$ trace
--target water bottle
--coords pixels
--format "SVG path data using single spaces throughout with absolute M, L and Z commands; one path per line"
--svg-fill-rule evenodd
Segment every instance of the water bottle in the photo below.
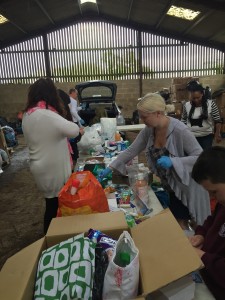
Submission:
M 125 123 L 125 120 L 121 113 L 119 113 L 116 118 L 117 126 L 122 125 L 126 124 Z
M 80 181 L 76 179 L 73 179 L 72 182 L 71 190 L 70 191 L 71 195 L 75 195 L 80 184 Z
M 134 217 L 127 213 L 126 212 L 125 219 L 126 217 L 126 221 L 129 227 L 131 228 L 135 226 L 136 226 L 136 225 Z
M 130 264 L 131 258 L 130 259 L 130 254 L 127 252 L 121 252 L 119 256 L 119 266 L 121 267 L 125 267 Z
M 146 179 L 145 178 L 144 173 L 138 173 L 137 175 L 137 179 L 135 184 L 136 190 L 136 192 L 139 198 L 147 205 L 149 204 L 149 197 L 148 192 L 149 188 L 148 187 L 148 183 Z

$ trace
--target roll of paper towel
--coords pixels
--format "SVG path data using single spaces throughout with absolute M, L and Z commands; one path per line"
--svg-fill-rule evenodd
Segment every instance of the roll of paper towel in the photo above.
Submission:
M 110 141 L 115 141 L 115 136 L 117 125 L 116 118 L 101 118 L 100 121 L 102 129 L 102 136 L 104 140 L 108 139 Z

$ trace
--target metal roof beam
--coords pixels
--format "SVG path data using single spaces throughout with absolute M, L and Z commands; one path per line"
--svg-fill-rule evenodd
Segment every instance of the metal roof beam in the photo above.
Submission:
M 130 3 L 129 9 L 127 17 L 127 21 L 129 21 L 131 12 L 132 11 L 133 1 L 135 0 L 131 0 Z
M 155 27 L 155 29 L 158 29 L 163 21 L 165 17 L 167 12 L 171 6 L 175 4 L 176 0 L 171 0 L 166 6 L 164 10 L 163 11 L 163 12 L 159 18 L 159 19 L 156 24 Z
M 5 15 L 4 8 L 3 10 L 0 6 L 0 13 L 6 18 L 7 18 L 10 23 L 22 32 L 26 34 L 28 33 L 20 26 L 16 23 L 9 17 L 8 17 L 6 13 Z
M 199 4 L 205 6 L 203 7 L 208 7 L 209 9 L 213 9 L 218 11 L 219 10 L 225 10 L 225 2 L 222 0 L 196 0 L 198 1 L 194 0 L 189 0 L 188 3 L 189 5 L 193 3 L 195 6 Z
M 210 40 L 208 41 L 215 39 L 215 38 L 220 36 L 221 35 L 225 34 L 225 29 L 221 31 L 216 33 L 216 34 L 210 36 L 207 40 Z
M 49 14 L 44 7 L 40 2 L 39 0 L 34 0 L 44 14 L 53 25 L 55 25 L 55 23 L 52 18 L 51 18 Z
M 185 35 L 193 29 L 200 23 L 205 19 L 211 15 L 214 11 L 215 10 L 211 10 L 209 11 L 200 17 L 200 18 L 195 21 L 197 22 L 195 22 L 184 31 L 183 30 L 182 34 Z

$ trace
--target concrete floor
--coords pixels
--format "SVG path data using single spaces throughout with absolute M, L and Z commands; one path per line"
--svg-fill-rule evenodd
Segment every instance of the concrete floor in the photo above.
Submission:
M 37 240 L 43 236 L 44 197 L 37 189 L 35 185 L 34 180 L 29 170 L 28 159 L 28 150 L 24 141 L 23 135 L 19 135 L 18 138 L 19 144 L 15 149 L 15 153 L 12 154 L 11 164 L 4 169 L 4 173 L 0 177 L 0 238 L 0 269 L 1 269 L 7 258 L 11 256 L 23 248 Z M 225 139 L 219 144 L 225 147 Z
M 10 165 L 4 168 L 4 172 L 0 175 L 0 252 L 0 270 L 6 260 L 6 259 L 26 246 L 37 240 L 43 236 L 43 225 L 44 203 L 44 199 L 41 193 L 37 190 L 32 176 L 29 170 L 28 161 L 28 150 L 24 142 L 23 136 L 19 134 L 18 138 L 19 144 L 15 149 L 15 153 L 13 153 Z

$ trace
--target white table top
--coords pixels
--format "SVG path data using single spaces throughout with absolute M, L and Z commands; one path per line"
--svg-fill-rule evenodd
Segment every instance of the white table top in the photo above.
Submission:
M 152 189 L 149 186 L 149 208 L 153 210 L 152 211 L 148 216 L 152 217 L 153 216 L 159 213 L 163 210 L 163 208 L 160 202 Z M 121 209 L 117 206 L 115 195 L 115 193 L 112 193 L 107 196 L 109 205 L 111 211 L 117 211 Z M 133 208 L 129 207 L 122 207 L 128 212 L 134 212 Z
M 117 126 L 117 130 L 120 131 L 139 131 L 145 127 L 145 124 L 136 124 L 132 125 L 123 125 Z

